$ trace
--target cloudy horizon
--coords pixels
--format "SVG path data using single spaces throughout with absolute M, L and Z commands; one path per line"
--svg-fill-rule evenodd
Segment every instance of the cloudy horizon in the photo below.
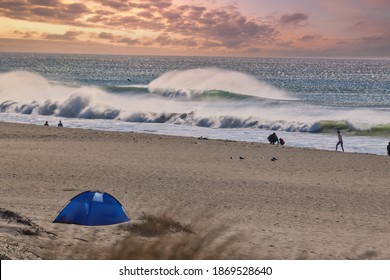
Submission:
M 0 4 L 0 52 L 31 52 L 154 55 L 188 55 L 281 57 L 335 57 L 390 58 L 390 32 L 388 28 L 390 21 L 390 1 L 382 0 L 299 0 L 295 1 L 277 0 L 272 1 L 260 0 L 214 1 L 160 0 L 126 1 L 122 0 L 93 0 L 83 1 L 61 0 L 2 0 Z

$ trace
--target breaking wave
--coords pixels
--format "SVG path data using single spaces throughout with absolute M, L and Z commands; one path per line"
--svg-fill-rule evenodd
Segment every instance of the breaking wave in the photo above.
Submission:
M 183 71 L 170 71 L 164 74 L 150 83 L 148 88 L 150 92 L 170 97 L 177 97 L 175 96 L 190 98 L 202 95 L 217 97 L 231 97 L 235 96 L 267 98 L 268 99 L 289 99 L 286 93 L 272 86 L 257 80 L 253 77 L 242 73 L 211 68 L 205 68 L 203 69 L 195 69 Z
M 37 115 L 48 115 L 69 118 L 100 119 L 110 119 L 133 122 L 163 123 L 218 128 L 252 128 L 291 131 L 324 133 L 336 130 L 343 130 L 354 134 L 375 135 L 390 135 L 390 114 L 387 110 L 362 108 L 358 109 L 333 108 L 310 105 L 291 98 L 284 92 L 245 74 L 214 69 L 197 69 L 193 70 L 168 72 L 147 85 L 104 87 L 86 86 L 63 84 L 59 81 L 50 81 L 38 74 L 22 71 L 17 71 L 0 74 L 0 113 L 15 113 Z

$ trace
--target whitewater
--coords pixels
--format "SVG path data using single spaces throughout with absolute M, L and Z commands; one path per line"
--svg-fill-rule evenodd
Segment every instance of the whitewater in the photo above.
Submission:
M 346 152 L 367 153 L 385 155 L 390 136 L 390 61 L 286 59 L 204 58 L 174 57 L 141 57 L 11 54 L 0 54 L 0 121 L 37 124 L 41 125 L 46 121 L 55 126 L 61 120 L 68 127 L 114 131 L 137 132 L 266 143 L 268 134 L 275 132 L 286 141 L 287 146 L 334 150 L 337 140 L 336 130 L 341 130 L 344 136 L 344 145 Z

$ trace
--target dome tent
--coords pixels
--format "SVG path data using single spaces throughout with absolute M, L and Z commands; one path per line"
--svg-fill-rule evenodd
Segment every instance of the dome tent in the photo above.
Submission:
M 95 192 L 91 191 L 88 191 L 81 193 L 71 199 L 66 206 L 62 209 L 52 223 L 63 223 L 84 225 L 91 226 L 95 226 L 110 225 L 130 221 L 123 208 L 120 202 L 108 193 Z

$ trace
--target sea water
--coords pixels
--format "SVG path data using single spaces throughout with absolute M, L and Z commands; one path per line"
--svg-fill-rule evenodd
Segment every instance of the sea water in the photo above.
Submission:
M 69 55 L 41 54 L 11 54 L 1 53 L 0 58 L 0 121 L 23 123 L 42 124 L 46 121 L 55 126 L 61 119 L 65 126 L 100 130 L 144 132 L 148 133 L 267 143 L 267 136 L 273 132 L 284 139 L 288 146 L 333 150 L 337 142 L 337 129 L 343 134 L 345 151 L 386 155 L 386 147 L 390 139 L 390 60 L 323 59 L 192 57 Z

